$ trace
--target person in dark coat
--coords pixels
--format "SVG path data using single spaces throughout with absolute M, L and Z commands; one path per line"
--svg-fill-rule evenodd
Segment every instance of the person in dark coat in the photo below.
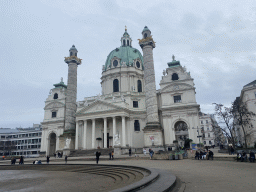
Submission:
M 245 151 L 242 151 L 242 155 L 241 162 L 246 161 L 247 161 L 247 155 Z
M 65 162 L 67 165 L 67 160 L 68 156 L 66 154 L 65 158 Z
M 19 164 L 22 164 L 20 165 L 24 164 L 24 160 L 22 155 L 20 158 L 20 160 Z
M 109 152 L 109 160 L 111 160 L 111 152 Z
M 98 150 L 96 153 L 96 161 L 97 165 L 99 161 L 99 158 L 101 154 Z
M 230 153 L 231 151 L 231 155 L 234 155 L 234 151 L 235 151 L 233 147 L 231 145 Z
M 251 152 L 250 150 L 249 157 L 250 162 L 254 162 L 255 160 L 255 154 L 252 150 Z
M 129 150 L 129 156 L 131 156 L 131 147 Z
M 195 154 L 195 159 L 198 159 L 199 161 L 199 152 L 197 150 Z
M 208 160 L 211 158 L 213 161 L 213 155 L 214 155 L 212 151 L 210 149 L 209 151 Z
M 49 164 L 49 161 L 50 157 L 48 155 L 47 157 L 47 164 Z

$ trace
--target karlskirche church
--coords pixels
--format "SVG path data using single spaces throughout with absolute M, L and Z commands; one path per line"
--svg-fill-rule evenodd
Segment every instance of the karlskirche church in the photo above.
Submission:
M 139 44 L 142 50 L 142 55 L 139 49 L 132 48 L 133 42 L 126 28 L 121 40 L 121 46 L 111 51 L 107 57 L 105 64 L 102 68 L 101 84 L 102 90 L 102 95 L 88 97 L 81 101 L 77 101 L 77 71 L 82 60 L 78 58 L 78 51 L 74 45 L 69 49 L 69 56 L 64 58 L 68 68 L 68 80 L 67 85 L 64 84 L 63 79 L 50 90 L 49 95 L 45 102 L 41 149 L 41 155 L 52 155 L 57 151 L 61 152 L 65 155 L 69 155 L 71 151 L 108 148 L 112 148 L 117 152 L 121 152 L 130 148 L 134 149 L 151 148 L 155 150 L 173 147 L 175 142 L 180 146 L 189 147 L 188 139 L 192 139 L 194 143 L 199 143 L 197 129 L 199 126 L 199 105 L 196 103 L 194 81 L 189 72 L 172 55 L 172 61 L 167 63 L 167 68 L 163 70 L 162 80 L 160 82 L 160 89 L 156 90 L 153 50 L 156 46 L 148 27 L 146 25 L 142 32 L 142 39 L 139 39 Z

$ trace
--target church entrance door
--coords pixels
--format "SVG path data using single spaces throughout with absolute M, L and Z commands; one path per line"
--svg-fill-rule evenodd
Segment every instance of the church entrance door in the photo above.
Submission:
M 107 133 L 107 148 L 109 148 L 109 133 Z M 104 132 L 103 134 L 103 148 L 104 146 Z
M 185 147 L 185 148 L 189 145 L 185 142 L 188 140 L 189 136 L 188 132 L 188 128 L 187 124 L 183 121 L 177 121 L 179 122 L 175 123 L 175 137 L 178 142 L 178 146 L 181 147 Z
M 56 134 L 55 133 L 51 133 L 49 137 L 50 137 L 49 142 L 49 155 L 52 156 L 53 156 L 56 151 Z

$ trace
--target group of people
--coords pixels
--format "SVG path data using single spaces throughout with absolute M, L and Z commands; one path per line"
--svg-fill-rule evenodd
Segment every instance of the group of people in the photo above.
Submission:
M 245 151 L 240 152 L 242 153 L 237 153 L 237 161 L 241 160 L 239 161 L 243 162 L 248 160 L 247 159 L 250 159 L 249 160 L 250 162 L 254 162 L 255 160 L 255 153 L 252 151 L 249 152 L 249 158 L 248 158 L 247 157 L 247 155 Z
M 57 158 L 62 158 L 63 154 L 59 152 L 55 153 L 54 152 L 54 157 Z
M 24 164 L 24 157 L 22 156 L 20 156 L 19 161 L 20 166 L 21 165 Z M 11 160 L 11 165 L 15 165 L 16 161 L 16 159 L 14 156 Z
M 113 151 L 109 153 L 109 160 L 114 160 L 114 151 Z
M 202 151 L 202 150 L 199 151 L 200 150 L 196 151 L 195 155 L 195 159 L 199 159 L 197 160 L 202 159 L 203 160 L 204 159 L 208 159 L 206 160 L 212 159 L 213 161 L 213 157 L 214 153 L 210 150 L 206 150 Z

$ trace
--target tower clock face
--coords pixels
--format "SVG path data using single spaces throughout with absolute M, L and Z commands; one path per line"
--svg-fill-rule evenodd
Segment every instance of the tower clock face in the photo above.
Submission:
M 118 61 L 116 60 L 114 60 L 113 65 L 115 67 L 117 67 L 118 63 Z
M 140 68 L 140 62 L 138 60 L 136 63 L 137 68 Z

